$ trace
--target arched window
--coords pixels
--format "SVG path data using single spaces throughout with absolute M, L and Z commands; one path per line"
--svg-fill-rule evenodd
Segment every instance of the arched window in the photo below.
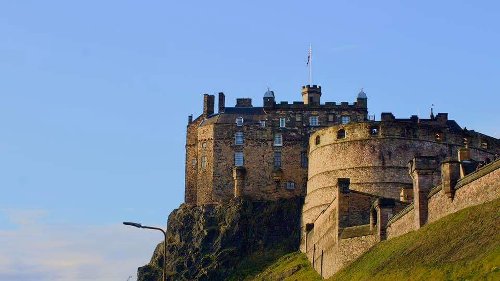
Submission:
M 320 141 L 320 136 L 316 136 L 315 140 L 315 144 L 318 145 L 319 145 L 321 140 Z
M 338 129 L 337 135 L 337 139 L 344 139 L 346 137 L 346 133 L 344 129 L 340 129 L 339 131 Z
M 435 136 L 435 140 L 439 142 L 442 141 L 442 137 L 441 133 L 436 133 Z

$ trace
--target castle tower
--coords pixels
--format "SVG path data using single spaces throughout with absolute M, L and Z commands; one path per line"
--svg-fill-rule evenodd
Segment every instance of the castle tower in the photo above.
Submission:
M 268 89 L 265 93 L 263 99 L 263 103 L 265 108 L 270 108 L 274 107 L 275 103 L 275 99 L 274 92 Z
M 359 107 L 363 108 L 367 108 L 367 96 L 365 92 L 364 92 L 362 88 L 361 91 L 358 93 L 356 106 Z
M 304 104 L 307 105 L 320 105 L 321 90 L 321 86 L 313 85 L 305 85 L 307 86 L 302 86 L 302 91 L 301 91 Z

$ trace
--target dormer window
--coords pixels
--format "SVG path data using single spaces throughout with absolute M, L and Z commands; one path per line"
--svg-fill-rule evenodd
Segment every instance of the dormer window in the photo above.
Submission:
M 244 121 L 243 118 L 244 117 L 237 117 L 236 120 L 236 125 L 239 126 L 243 126 Z
M 286 118 L 282 117 L 279 119 L 279 124 L 280 128 L 285 128 L 286 126 Z

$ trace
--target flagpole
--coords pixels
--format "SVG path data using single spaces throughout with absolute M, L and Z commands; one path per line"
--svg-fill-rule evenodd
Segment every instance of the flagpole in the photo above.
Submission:
M 314 84 L 312 82 L 312 44 L 310 44 L 309 53 L 309 85 L 310 85 Z

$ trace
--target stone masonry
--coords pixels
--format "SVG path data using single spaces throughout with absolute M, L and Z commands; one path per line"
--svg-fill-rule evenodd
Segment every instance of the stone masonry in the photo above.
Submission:
M 307 179 L 309 135 L 319 129 L 342 123 L 367 121 L 367 98 L 364 92 L 359 93 L 357 100 L 352 104 L 345 102 L 339 103 L 331 102 L 321 103 L 322 90 L 320 86 L 308 85 L 301 88 L 302 102 L 276 102 L 274 92 L 268 90 L 263 97 L 263 107 L 254 107 L 250 98 L 238 98 L 234 107 L 226 107 L 225 94 L 219 93 L 218 101 L 218 112 L 214 113 L 215 95 L 204 95 L 203 113 L 194 120 L 190 115 L 187 129 L 186 152 L 186 183 L 185 203 L 199 205 L 228 202 L 232 198 L 236 196 L 248 197 L 254 200 L 274 200 L 299 196 L 305 196 Z

